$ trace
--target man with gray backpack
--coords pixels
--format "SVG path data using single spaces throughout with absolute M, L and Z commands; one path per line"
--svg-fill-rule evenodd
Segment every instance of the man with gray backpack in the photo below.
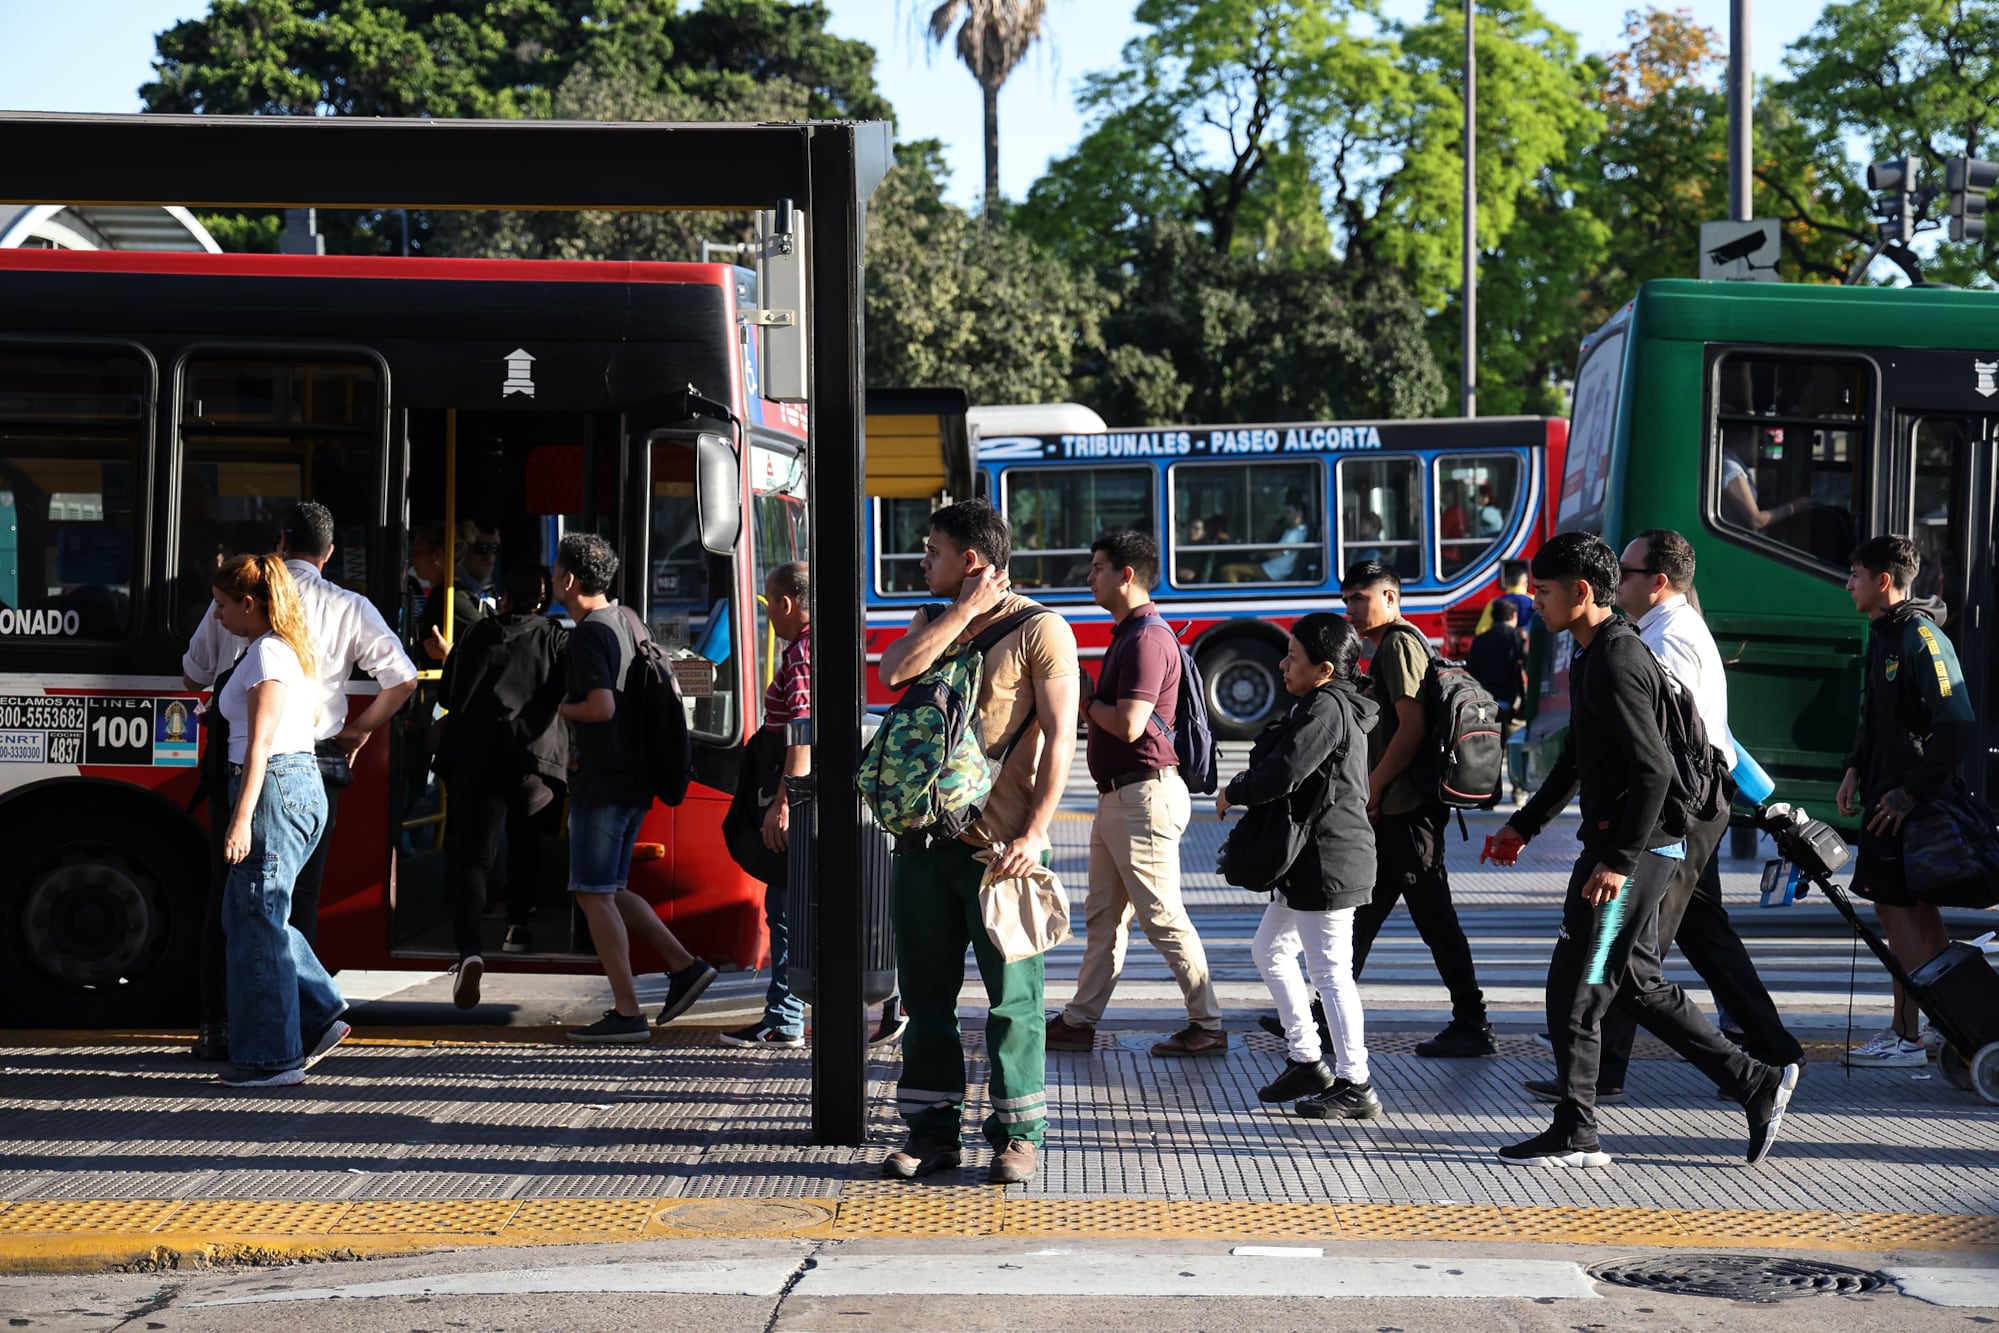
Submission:
M 1216 787 L 1213 742 L 1207 723 L 1198 672 L 1150 598 L 1159 570 L 1159 547 L 1150 535 L 1115 529 L 1094 541 L 1088 581 L 1095 602 L 1116 619 L 1088 710 L 1087 766 L 1100 794 L 1090 840 L 1085 950 L 1073 1001 L 1047 1023 L 1046 1044 L 1050 1050 L 1088 1051 L 1094 1047 L 1095 1031 L 1122 971 L 1133 915 L 1174 974 L 1187 1006 L 1188 1026 L 1150 1049 L 1159 1057 L 1225 1055 L 1229 1046 L 1204 948 L 1181 897 L 1180 842 L 1191 816 L 1191 790 L 1210 795 Z
M 906 635 L 883 651 L 879 676 L 891 689 L 908 687 L 869 748 L 856 781 L 884 829 L 898 836 L 890 883 L 897 966 L 908 1020 L 896 1104 L 910 1131 L 906 1145 L 883 1161 L 885 1177 L 916 1178 L 962 1166 L 961 1125 L 967 1079 L 957 1013 L 966 949 L 971 948 L 991 1006 L 985 1026 L 991 1109 L 981 1129 L 993 1151 L 988 1180 L 1006 1185 L 1032 1179 L 1046 1122 L 1043 958 L 1006 962 L 983 925 L 979 890 L 986 871 L 974 852 L 997 848 L 993 869 L 998 876 L 1020 876 L 1051 859 L 1050 831 L 1073 757 L 1079 688 L 1075 638 L 1063 618 L 1012 592 L 1006 574 L 1013 544 L 1007 522 L 987 501 L 971 499 L 932 514 L 920 567 L 930 592 L 949 601 L 919 609 Z

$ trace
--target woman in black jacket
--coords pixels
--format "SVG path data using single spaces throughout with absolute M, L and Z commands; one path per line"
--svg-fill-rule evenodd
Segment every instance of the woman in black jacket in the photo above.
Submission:
M 532 951 L 525 923 L 541 878 L 543 836 L 555 831 L 567 769 L 567 735 L 556 714 L 565 690 L 563 659 L 565 631 L 545 614 L 551 588 L 545 568 L 523 563 L 506 571 L 501 614 L 474 624 L 448 655 L 440 684 L 440 697 L 447 710 L 436 761 L 448 795 L 445 848 L 459 962 L 452 997 L 461 1009 L 477 1004 L 483 969 L 481 920 L 503 830 L 508 844 L 507 931 L 501 947 L 506 953 Z
M 1368 785 L 1366 733 L 1374 726 L 1378 707 L 1355 689 L 1360 637 L 1342 616 L 1318 611 L 1296 622 L 1280 670 L 1288 691 L 1299 698 L 1286 718 L 1255 743 L 1248 766 L 1217 795 L 1217 812 L 1223 818 L 1231 807 L 1290 801 L 1293 821 L 1310 826 L 1311 838 L 1281 879 L 1253 942 L 1253 954 L 1278 1006 L 1288 1045 L 1288 1067 L 1258 1094 L 1265 1103 L 1298 1100 L 1299 1113 L 1310 1118 L 1373 1119 L 1382 1107 L 1369 1081 L 1361 1004 L 1352 969 L 1354 911 L 1373 894 L 1376 860 L 1373 832 L 1366 815 Z M 1311 1011 L 1311 994 L 1297 961 L 1301 950 L 1328 1017 L 1337 1063 L 1329 1069 Z

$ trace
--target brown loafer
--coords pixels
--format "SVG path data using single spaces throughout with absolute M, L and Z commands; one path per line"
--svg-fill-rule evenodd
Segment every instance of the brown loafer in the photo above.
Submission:
M 1154 1044 L 1150 1049 L 1152 1055 L 1159 1057 L 1224 1056 L 1228 1051 L 1229 1040 L 1227 1031 L 1189 1026 L 1163 1041 Z
M 1024 1139 L 1011 1139 L 992 1159 L 988 1177 L 989 1183 L 1005 1185 L 1023 1183 L 1034 1178 L 1038 1165 L 1038 1151 L 1034 1144 Z
M 903 1148 L 885 1158 L 882 1164 L 882 1175 L 887 1178 L 911 1179 L 927 1176 L 939 1170 L 956 1169 L 962 1165 L 961 1145 L 953 1141 L 912 1133 Z
M 1095 1046 L 1096 1031 L 1094 1026 L 1069 1024 L 1063 1015 L 1059 1013 L 1048 1021 L 1045 1036 L 1046 1049 L 1060 1051 L 1092 1051 Z

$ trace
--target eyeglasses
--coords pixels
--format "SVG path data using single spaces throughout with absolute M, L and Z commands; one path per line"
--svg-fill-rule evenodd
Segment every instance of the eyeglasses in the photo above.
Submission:
M 1619 565 L 1622 576 L 1651 577 L 1655 576 L 1660 572 L 1656 570 Z
M 499 542 L 475 542 L 470 544 L 468 549 L 475 553 L 483 555 L 493 555 L 499 553 L 501 547 Z

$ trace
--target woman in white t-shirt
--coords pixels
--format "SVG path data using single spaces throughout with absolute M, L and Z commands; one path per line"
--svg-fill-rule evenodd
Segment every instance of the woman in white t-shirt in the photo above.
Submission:
M 226 948 L 230 1065 L 218 1079 L 230 1087 L 277 1087 L 303 1083 L 305 1067 L 346 1037 L 345 1001 L 305 940 L 288 922 L 294 881 L 325 831 L 328 810 L 314 748 L 319 702 L 313 647 L 295 583 L 280 557 L 242 555 L 225 563 L 213 576 L 214 615 L 226 630 L 251 642 L 214 704 L 229 725 L 230 804 L 223 856 L 228 866 L 221 905 Z

